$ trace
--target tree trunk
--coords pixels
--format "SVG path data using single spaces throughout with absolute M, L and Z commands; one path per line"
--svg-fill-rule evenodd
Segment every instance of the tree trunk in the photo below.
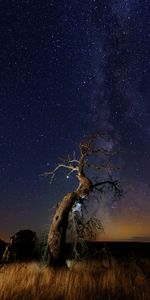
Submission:
M 79 180 L 79 185 L 78 189 L 74 192 L 69 193 L 64 197 L 56 210 L 56 212 L 53 218 L 52 222 L 48 236 L 48 244 L 50 259 L 49 265 L 55 268 L 56 267 L 62 267 L 66 266 L 66 233 L 67 231 L 69 214 L 73 206 L 77 200 L 77 199 L 81 198 L 88 196 L 89 192 L 90 192 L 91 184 L 90 180 L 85 176 L 83 174 L 79 173 L 77 176 Z
M 59 267 L 66 266 L 66 257 L 65 253 L 66 251 L 65 247 L 66 235 L 68 225 L 68 221 L 69 213 L 77 198 L 77 196 L 75 192 L 71 192 L 73 193 L 69 193 L 64 197 L 59 206 L 56 210 L 56 212 L 53 218 L 52 222 L 48 236 L 48 243 L 50 258 L 50 265 L 54 267 Z

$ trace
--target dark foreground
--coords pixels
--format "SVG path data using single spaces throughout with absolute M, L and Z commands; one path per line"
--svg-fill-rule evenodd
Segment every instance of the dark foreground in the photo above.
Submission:
M 105 251 L 112 256 L 117 259 L 121 259 L 123 260 L 132 256 L 142 258 L 150 258 L 150 243 L 148 242 L 125 241 L 107 241 L 105 242 L 87 242 L 87 245 L 89 249 L 89 251 L 93 256 L 95 255 L 99 256 L 100 252 L 101 254 L 103 250 L 107 250 Z
M 79 262 L 73 265 L 71 270 L 59 270 L 55 271 L 44 266 L 35 263 L 25 264 L 14 264 L 6 266 L 0 269 L 0 299 L 4 300 L 62 300 L 92 299 L 103 300 L 150 300 L 150 282 L 147 269 L 150 263 L 149 261 L 145 261 L 145 270 L 136 264 L 136 260 L 132 259 L 128 264 L 119 263 L 112 258 L 111 263 L 105 261 L 101 262 L 97 260 L 95 261 Z
M 29 263 L 11 264 L 4 266 L 0 269 L 0 300 L 81 300 L 89 299 L 106 300 L 150 300 L 150 243 L 122 242 L 93 243 L 87 242 L 88 252 L 86 259 L 75 261 L 71 260 L 71 244 L 67 245 L 68 254 L 68 258 L 67 262 L 70 269 L 63 269 L 55 271 L 48 267 L 39 263 Z
M 84 246 L 84 250 L 81 250 L 81 246 L 79 243 L 77 246 L 77 252 L 85 257 L 92 259 L 102 259 L 106 257 L 104 256 L 111 257 L 112 257 L 118 260 L 125 261 L 131 258 L 131 257 L 135 257 L 138 259 L 150 259 L 150 242 L 145 242 L 125 241 L 113 241 L 97 242 L 93 242 L 87 241 Z M 74 254 L 73 249 L 74 245 L 70 244 L 69 242 L 66 246 L 67 256 L 68 258 L 72 258 Z

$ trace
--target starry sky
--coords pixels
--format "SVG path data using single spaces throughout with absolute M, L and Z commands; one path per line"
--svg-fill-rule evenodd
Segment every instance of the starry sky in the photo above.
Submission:
M 106 226 L 109 230 L 114 223 L 113 231 L 109 234 L 119 237 L 137 235 L 150 235 L 149 225 L 150 205 L 150 86 L 150 5 L 149 0 L 87 0 L 83 1 L 75 0 L 8 0 L 1 1 L 0 18 L 0 154 L 0 237 L 6 239 L 15 232 L 21 229 L 29 228 L 38 232 L 43 232 L 47 230 L 55 206 L 65 192 L 72 189 L 74 184 L 73 180 L 68 181 L 62 171 L 51 186 L 47 179 L 39 176 L 48 169 L 55 167 L 60 156 L 64 156 L 76 150 L 80 141 L 87 135 L 101 128 L 112 133 L 121 151 L 121 170 L 120 175 L 126 191 L 125 196 L 116 207 L 106 212 Z

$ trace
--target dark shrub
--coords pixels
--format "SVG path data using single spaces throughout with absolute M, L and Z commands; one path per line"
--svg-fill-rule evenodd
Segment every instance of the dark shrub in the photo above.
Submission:
M 2 259 L 4 263 L 7 263 L 19 261 L 19 262 L 36 260 L 38 259 L 37 242 L 37 238 L 36 233 L 30 230 L 21 230 L 18 232 L 10 238 L 10 243 L 7 245 Z

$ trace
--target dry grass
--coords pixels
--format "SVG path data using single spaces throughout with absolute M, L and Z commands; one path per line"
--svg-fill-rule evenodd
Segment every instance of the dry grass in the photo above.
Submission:
M 114 261 L 109 267 L 107 264 L 101 264 L 96 261 L 94 262 L 78 263 L 73 266 L 71 270 L 64 270 L 54 271 L 48 268 L 35 263 L 25 264 L 14 264 L 0 268 L 0 300 L 27 300 L 31 299 L 38 300 L 48 300 L 50 299 L 55 300 L 66 299 L 73 300 L 78 299 L 102 299 L 106 300 L 117 299 L 123 300 L 128 299 L 146 300 L 150 299 L 150 283 L 147 277 L 141 269 L 133 261 L 126 267 Z

